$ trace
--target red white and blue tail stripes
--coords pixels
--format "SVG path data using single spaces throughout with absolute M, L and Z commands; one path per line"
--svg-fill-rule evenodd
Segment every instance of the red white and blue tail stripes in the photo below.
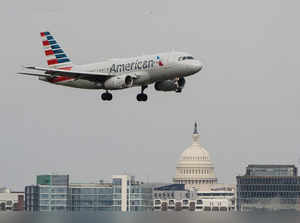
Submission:
M 72 63 L 70 59 L 55 39 L 50 33 L 51 32 L 45 31 L 47 32 L 41 32 L 40 34 L 42 39 L 42 43 L 45 51 L 45 54 L 47 58 L 47 63 L 49 67 L 64 69 L 71 69 L 72 67 Z

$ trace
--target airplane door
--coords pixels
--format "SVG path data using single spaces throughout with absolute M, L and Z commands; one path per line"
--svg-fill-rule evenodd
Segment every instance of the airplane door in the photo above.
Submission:
M 164 68 L 166 69 L 170 67 L 171 65 L 171 63 L 170 63 L 172 60 L 171 56 L 173 56 L 171 54 L 167 54 L 164 60 L 165 60 L 164 63 Z

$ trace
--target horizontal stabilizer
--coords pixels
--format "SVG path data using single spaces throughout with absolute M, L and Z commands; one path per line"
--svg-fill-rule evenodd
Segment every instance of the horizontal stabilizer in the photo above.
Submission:
M 32 70 L 43 71 L 45 72 L 45 75 L 49 75 L 50 77 L 57 76 L 62 76 L 74 78 L 86 79 L 90 80 L 99 81 L 104 81 L 114 76 L 106 73 L 91 72 L 85 71 L 67 70 L 61 69 L 47 68 L 31 66 L 28 66 L 24 67 L 24 68 Z
M 44 77 L 53 77 L 51 75 L 41 74 L 30 73 L 24 72 L 18 72 L 17 74 L 27 75 L 31 76 Z

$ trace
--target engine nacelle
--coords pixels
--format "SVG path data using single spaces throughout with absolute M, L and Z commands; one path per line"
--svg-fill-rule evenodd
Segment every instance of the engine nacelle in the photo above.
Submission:
M 176 80 L 168 80 L 157 82 L 155 84 L 155 86 L 154 86 L 157 91 L 172 91 L 181 92 L 181 91 L 184 87 L 185 83 L 185 79 L 183 77 Z
M 172 80 L 166 80 L 164 81 L 156 82 L 154 87 L 156 87 L 154 88 L 158 91 L 176 91 L 177 87 L 176 82 Z
M 112 90 L 121 89 L 132 87 L 133 83 L 133 77 L 129 75 L 118 75 L 120 76 L 116 76 L 109 79 L 104 82 L 104 88 L 108 90 Z

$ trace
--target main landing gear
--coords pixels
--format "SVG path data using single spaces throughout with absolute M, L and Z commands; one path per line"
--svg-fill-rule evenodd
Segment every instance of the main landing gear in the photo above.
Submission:
M 107 101 L 111 101 L 112 99 L 112 94 L 107 91 L 106 92 L 101 94 L 101 96 L 102 100 Z
M 137 101 L 147 101 L 148 97 L 147 94 L 144 93 L 144 91 L 148 86 L 147 85 L 143 85 L 141 89 L 141 93 L 137 95 Z
M 140 92 L 137 96 L 137 101 L 147 101 L 148 99 L 147 93 L 146 95 L 144 92 L 144 90 L 148 87 L 147 85 L 143 85 L 141 88 L 141 94 Z M 107 91 L 101 94 L 101 99 L 104 101 L 111 101 L 113 97 L 111 93 Z

